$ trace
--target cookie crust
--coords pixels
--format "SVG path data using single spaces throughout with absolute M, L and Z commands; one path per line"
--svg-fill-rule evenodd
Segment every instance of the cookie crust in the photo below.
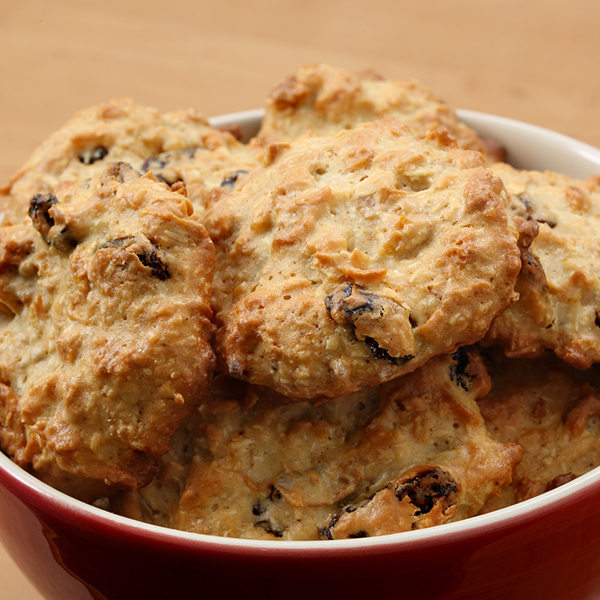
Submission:
M 392 116 L 409 127 L 417 137 L 423 138 L 436 129 L 442 128 L 455 138 L 460 147 L 480 152 L 489 157 L 492 162 L 499 160 L 504 150 L 497 144 L 492 144 L 479 137 L 477 133 L 459 120 L 454 109 L 432 91 L 416 81 L 389 80 L 372 70 L 356 73 L 327 64 L 305 65 L 294 74 L 283 79 L 274 87 L 267 99 L 264 118 L 256 140 L 260 144 L 290 141 L 310 131 L 315 135 L 328 135 L 346 129 L 351 129 L 362 123 L 378 120 L 387 115 Z
M 207 391 L 215 361 L 210 343 L 213 332 L 209 299 L 215 252 L 204 228 L 190 217 L 190 201 L 150 175 L 142 176 L 124 163 L 110 164 L 102 176 L 81 186 L 65 185 L 52 194 L 33 198 L 30 222 L 0 228 L 0 300 L 2 308 L 0 334 L 0 442 L 15 461 L 58 488 L 86 500 L 105 494 L 112 488 L 137 488 L 152 479 L 157 459 L 168 451 L 171 435 Z
M 523 449 L 523 457 L 516 467 L 513 481 L 496 497 L 489 498 L 485 503 L 484 512 L 509 506 L 536 496 L 577 478 L 600 465 L 600 405 L 599 370 L 596 366 L 584 371 L 571 367 L 548 351 L 535 359 L 508 359 L 492 348 L 486 360 L 492 383 L 490 393 L 477 400 L 489 433 L 496 441 L 519 444 Z
M 192 109 L 163 113 L 127 98 L 118 98 L 79 111 L 35 150 L 27 161 L 12 177 L 8 185 L 0 190 L 1 224 L 19 223 L 26 216 L 30 200 L 34 195 L 52 193 L 59 184 L 65 182 L 77 183 L 100 175 L 110 162 L 125 162 L 144 173 L 150 171 L 169 184 L 183 182 L 198 217 L 201 217 L 210 198 L 211 190 L 234 176 L 248 170 L 258 162 L 257 150 L 241 143 L 232 132 L 213 128 L 199 112 Z
M 327 137 L 305 136 L 289 144 L 273 145 L 267 150 L 263 167 L 255 169 L 234 192 L 223 195 L 206 215 L 206 225 L 217 250 L 213 303 L 218 327 L 216 347 L 225 372 L 252 383 L 271 386 L 283 395 L 302 398 L 337 397 L 367 385 L 376 385 L 414 369 L 432 357 L 481 340 L 492 319 L 516 299 L 513 288 L 520 265 L 514 225 L 506 216 L 505 204 L 508 200 L 501 181 L 486 168 L 480 154 L 459 149 L 451 138 L 438 131 L 422 141 L 396 120 L 390 117 Z
M 600 259 L 600 177 L 591 177 L 585 180 L 578 180 L 556 173 L 518 170 L 506 164 L 498 164 L 493 167 L 494 172 L 501 177 L 511 196 L 508 212 L 535 225 L 538 232 L 523 257 L 523 266 L 516 288 L 520 295 L 520 300 L 494 321 L 484 343 L 501 345 L 508 357 L 537 357 L 548 348 L 573 366 L 586 369 L 600 360 Z
M 512 481 L 512 472 L 522 453 L 517 445 L 495 442 L 487 433 L 475 400 L 489 392 L 489 378 L 477 354 L 462 353 L 434 358 L 417 371 L 376 388 L 368 388 L 324 404 L 289 402 L 268 390 L 219 377 L 196 416 L 196 432 L 186 437 L 182 446 L 195 449 L 190 453 L 174 452 L 163 460 L 160 479 L 142 490 L 123 494 L 113 500 L 113 509 L 127 516 L 188 531 L 219 536 L 278 540 L 335 539 L 389 534 L 463 519 L 477 513 L 486 502 Z

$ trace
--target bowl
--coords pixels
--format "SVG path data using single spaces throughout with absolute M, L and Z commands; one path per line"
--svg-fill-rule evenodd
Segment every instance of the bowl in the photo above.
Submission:
M 0 538 L 13 559 L 44 597 L 51 600 L 222 599 L 362 599 L 378 596 L 418 599 L 579 600 L 600 597 L 600 468 L 544 494 L 502 510 L 429 529 L 372 538 L 310 542 L 260 541 L 224 538 L 180 532 L 130 520 L 73 499 L 45 485 L 0 453 Z M 494 136 L 508 148 L 508 161 L 520 168 L 559 171 L 579 178 L 600 173 L 600 150 L 558 133 L 509 119 L 471 111 L 459 111 L 460 117 L 484 136 Z M 248 138 L 258 130 L 262 113 L 259 109 L 213 118 L 213 124 L 238 123 Z

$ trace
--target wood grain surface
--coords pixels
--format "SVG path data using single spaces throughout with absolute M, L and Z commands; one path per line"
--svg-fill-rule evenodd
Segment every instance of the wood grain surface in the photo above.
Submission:
M 194 107 L 209 116 L 262 106 L 266 94 L 277 81 L 306 63 L 327 62 L 353 70 L 373 68 L 390 78 L 419 80 L 456 107 L 494 113 L 548 127 L 600 147 L 600 79 L 597 74 L 600 55 L 600 3 L 596 0 L 420 0 L 218 0 L 172 0 L 168 2 L 153 0 L 60 0 L 54 1 L 0 0 L 0 186 L 23 163 L 32 150 L 76 111 L 114 97 L 126 96 L 164 111 Z M 39 600 L 43 597 L 24 579 L 0 544 L 0 600 Z

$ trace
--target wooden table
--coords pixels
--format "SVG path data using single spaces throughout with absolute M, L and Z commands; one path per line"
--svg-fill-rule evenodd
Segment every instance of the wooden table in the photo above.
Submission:
M 126 96 L 164 111 L 195 106 L 207 116 L 259 107 L 273 84 L 305 63 L 326 62 L 353 70 L 373 68 L 390 78 L 419 80 L 456 107 L 505 115 L 551 128 L 600 147 L 600 79 L 597 74 L 600 54 L 597 32 L 600 25 L 600 4 L 595 0 L 574 0 L 549 3 L 545 0 L 464 0 L 416 2 L 409 0 L 255 0 L 251 2 L 172 0 L 168 3 L 151 0 L 77 0 L 4 2 L 0 3 L 0 184 L 4 183 L 37 145 L 79 109 L 115 97 Z M 0 595 L 3 600 L 38 600 L 42 598 L 14 567 L 10 558 L 0 545 Z

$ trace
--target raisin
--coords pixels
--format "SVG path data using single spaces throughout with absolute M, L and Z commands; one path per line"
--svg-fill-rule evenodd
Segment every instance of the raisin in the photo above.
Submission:
M 469 365 L 469 356 L 468 351 L 464 348 L 460 348 L 450 356 L 455 362 L 450 367 L 450 379 L 458 386 L 468 392 L 469 384 L 473 381 L 474 377 L 467 372 Z
M 220 187 L 230 189 L 232 190 L 240 176 L 247 174 L 249 172 L 246 170 L 237 170 L 232 174 L 222 180 Z
M 262 520 L 255 523 L 254 522 L 254 526 L 278 538 L 282 538 L 284 532 L 276 527 L 268 520 Z
M 108 150 L 103 146 L 99 146 L 94 148 L 85 150 L 79 157 L 79 159 L 83 164 L 90 165 L 96 162 L 105 158 L 108 154 Z
M 417 507 L 416 516 L 426 514 L 431 511 L 438 501 L 442 500 L 448 505 L 455 503 L 457 498 L 458 488 L 456 483 L 450 474 L 438 467 L 434 467 L 419 474 L 407 481 L 403 483 L 395 489 L 396 495 L 401 502 L 407 495 L 411 503 Z
M 252 510 L 252 514 L 255 516 L 259 516 L 264 513 L 266 509 L 262 506 L 262 503 L 258 499 L 254 504 Z
M 551 481 L 547 483 L 546 490 L 544 491 L 549 491 L 557 488 L 567 483 L 576 479 L 578 477 L 574 474 L 570 472 L 568 473 L 559 475 Z
M 363 287 L 356 284 L 346 283 L 339 287 L 326 297 L 325 302 L 328 312 L 336 323 L 351 323 L 356 316 L 364 312 L 372 312 L 376 310 L 382 315 L 383 311 L 375 301 L 376 295 L 365 291 Z
M 550 211 L 538 205 L 527 192 L 523 193 L 516 196 L 525 207 L 528 219 L 533 220 L 539 223 L 544 223 L 551 228 L 557 227 L 557 220 L 554 214 Z
M 175 183 L 181 180 L 175 167 L 192 159 L 195 155 L 197 148 L 194 147 L 176 151 L 162 153 L 156 156 L 147 158 L 143 163 L 141 167 L 141 173 L 151 172 L 159 179 L 171 186 Z
M 127 249 L 131 249 L 143 265 L 149 268 L 152 276 L 164 281 L 171 277 L 169 270 L 166 264 L 162 261 L 157 252 L 157 246 L 148 240 L 143 241 L 133 235 L 127 237 L 117 238 L 108 240 L 100 249 L 112 248 Z
M 333 531 L 335 526 L 340 518 L 341 514 L 335 514 L 332 518 L 328 526 L 325 527 L 320 530 L 320 537 L 328 540 L 332 540 L 335 539 L 333 535 Z
M 168 158 L 170 155 L 170 153 L 166 153 L 164 154 L 147 158 L 143 163 L 140 170 L 144 173 L 151 171 L 155 172 L 165 168 L 168 162 Z
M 281 493 L 276 487 L 272 486 L 271 489 L 268 499 L 273 502 L 279 501 L 282 497 Z
M 51 241 L 49 237 L 49 232 L 54 223 L 54 218 L 48 213 L 51 207 L 58 203 L 57 198 L 51 193 L 46 194 L 37 194 L 31 198 L 28 213 L 36 230 L 41 234 L 46 243 L 50 245 Z
M 134 242 L 136 238 L 132 236 L 127 237 L 116 238 L 109 240 L 101 247 L 102 249 L 107 248 L 123 248 L 129 245 Z
M 402 356 L 394 356 L 376 340 L 377 332 L 381 333 L 387 327 L 392 327 L 399 322 L 394 320 L 398 314 L 400 307 L 391 300 L 382 296 L 365 290 L 362 286 L 352 283 L 343 283 L 325 297 L 325 305 L 329 315 L 337 324 L 349 328 L 354 338 L 363 342 L 367 345 L 375 358 L 386 361 L 394 365 L 402 365 L 414 358 L 413 354 L 406 354 Z M 410 316 L 408 319 L 412 328 L 414 321 L 410 322 Z M 365 335 L 366 331 L 373 335 Z
M 364 341 L 367 345 L 375 358 L 386 361 L 396 366 L 401 366 L 409 361 L 415 357 L 412 355 L 408 355 L 401 357 L 392 357 L 388 352 L 388 351 L 380 347 L 378 343 L 372 338 L 368 337 L 365 337 Z
M 58 250 L 62 252 L 69 252 L 75 248 L 78 244 L 78 240 L 74 237 L 72 233 L 66 225 L 60 231 L 55 234 L 51 240 L 52 246 Z
M 273 486 L 271 486 L 270 492 L 268 497 L 263 501 L 257 499 L 254 504 L 252 510 L 252 514 L 255 516 L 259 516 L 267 512 L 268 508 L 267 502 L 276 502 L 282 499 L 281 494 L 277 488 Z
M 136 254 L 142 263 L 142 264 L 150 268 L 152 276 L 156 277 L 162 281 L 170 278 L 170 273 L 167 266 L 160 258 L 154 248 L 144 248 L 142 252 Z
M 354 539 L 363 538 L 369 537 L 369 535 L 366 531 L 362 530 L 360 531 L 356 532 L 358 533 L 351 534 L 348 536 L 350 539 Z
M 72 233 L 66 225 L 59 231 L 53 231 L 52 237 L 50 237 L 50 231 L 55 224 L 55 220 L 49 213 L 50 208 L 58 203 L 57 198 L 51 193 L 46 194 L 38 194 L 31 198 L 28 213 L 36 230 L 40 233 L 47 244 L 51 245 L 60 251 L 67 252 L 71 250 L 77 245 L 78 241 L 73 237 Z
M 129 164 L 125 162 L 121 161 L 120 162 L 112 163 L 106 170 L 106 174 L 114 178 L 117 182 L 122 183 L 133 180 L 140 177 L 140 174 Z

